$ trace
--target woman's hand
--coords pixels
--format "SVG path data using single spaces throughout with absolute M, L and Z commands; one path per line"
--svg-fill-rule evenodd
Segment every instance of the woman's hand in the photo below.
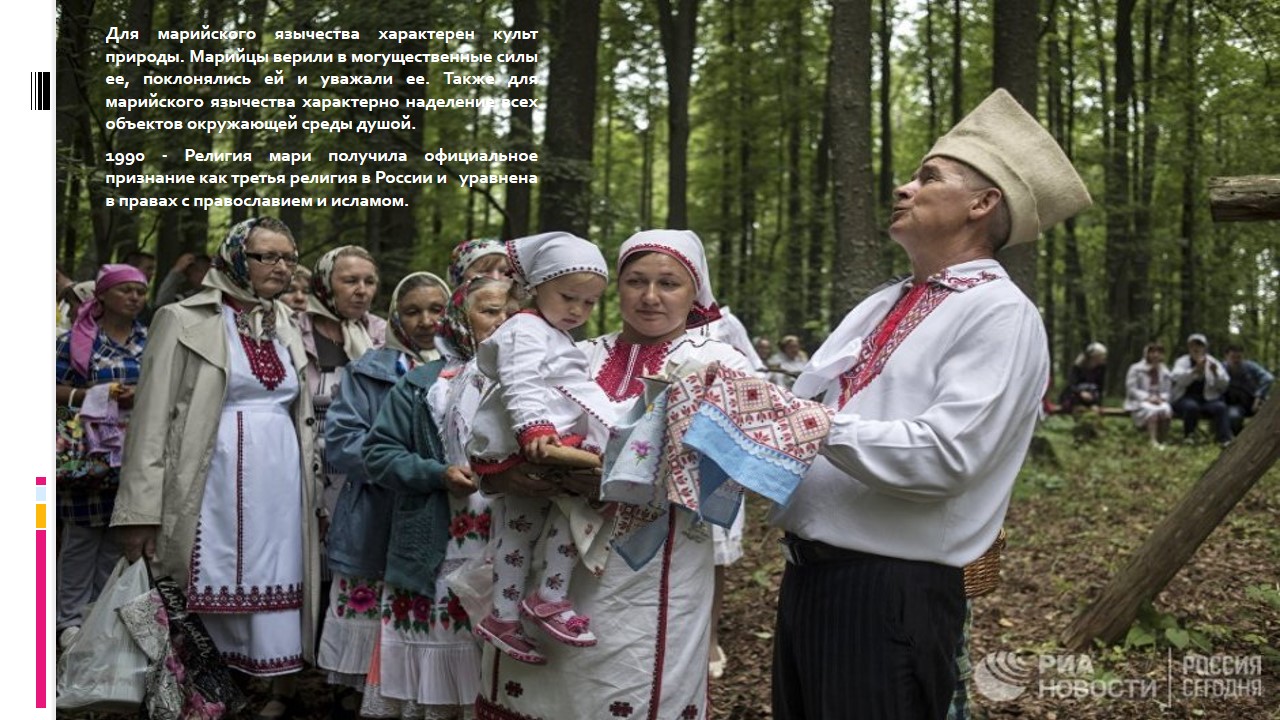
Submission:
M 468 467 L 450 465 L 443 474 L 446 487 L 450 493 L 458 497 L 465 497 L 477 491 L 478 487 L 475 481 L 475 473 Z
M 148 560 L 154 561 L 156 556 L 156 537 L 159 529 L 159 525 L 134 525 L 117 527 L 117 536 L 127 562 L 132 563 L 145 554 Z
M 135 394 L 135 386 L 131 385 L 121 385 L 116 397 L 118 406 L 121 410 L 128 410 L 132 408 Z

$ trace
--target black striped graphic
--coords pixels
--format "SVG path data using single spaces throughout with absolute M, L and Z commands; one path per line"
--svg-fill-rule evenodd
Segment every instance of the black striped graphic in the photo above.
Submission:
M 50 110 L 50 95 L 51 73 L 46 71 L 31 72 L 30 90 L 31 102 L 31 109 L 41 111 L 45 111 Z

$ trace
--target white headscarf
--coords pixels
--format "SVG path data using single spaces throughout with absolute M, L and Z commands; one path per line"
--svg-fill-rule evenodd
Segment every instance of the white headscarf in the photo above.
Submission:
M 517 280 L 531 288 L 563 275 L 579 272 L 591 272 L 608 279 L 608 266 L 599 248 L 595 244 L 566 232 L 550 232 L 516 239 L 506 242 L 507 254 Z
M 692 276 L 696 292 L 694 304 L 689 313 L 685 328 L 691 329 L 703 326 L 719 318 L 720 312 L 712 294 L 708 264 L 702 242 L 693 231 L 659 229 L 638 232 L 623 242 L 619 250 L 618 263 L 619 273 L 629 257 L 637 253 L 654 252 L 665 254 L 679 261 Z

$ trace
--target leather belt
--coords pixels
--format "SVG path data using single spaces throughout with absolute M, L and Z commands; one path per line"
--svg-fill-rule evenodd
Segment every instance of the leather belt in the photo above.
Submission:
M 819 541 L 808 540 L 788 533 L 780 540 L 783 554 L 787 562 L 798 566 L 802 566 L 844 561 L 875 559 L 879 556 L 854 550 L 836 547 Z

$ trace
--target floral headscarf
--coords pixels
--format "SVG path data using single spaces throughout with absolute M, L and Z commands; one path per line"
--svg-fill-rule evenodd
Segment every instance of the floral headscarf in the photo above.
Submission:
M 471 264 L 482 257 L 489 255 L 506 255 L 505 245 L 500 241 L 492 239 L 471 239 L 458 244 L 452 251 L 449 269 L 450 278 L 455 288 L 462 283 L 465 271 Z
M 275 335 L 276 311 L 274 304 L 275 297 L 265 298 L 256 294 L 250 281 L 244 247 L 253 230 L 260 224 L 262 218 L 249 218 L 232 227 L 213 259 L 212 266 L 202 282 L 204 286 L 220 290 L 224 294 L 254 308 L 237 314 L 237 327 L 241 333 L 259 341 Z M 282 292 L 287 291 L 287 285 Z
M 99 299 L 105 291 L 120 284 L 132 282 L 147 285 L 147 278 L 141 270 L 126 264 L 106 264 L 101 267 L 93 284 L 93 293 L 79 307 L 70 335 L 70 354 L 71 366 L 80 377 L 89 377 L 89 366 L 93 352 L 93 346 L 99 330 L 99 320 L 103 313 Z
M 493 285 L 510 286 L 510 281 L 481 276 L 465 281 L 454 290 L 437 336 L 437 344 L 445 355 L 459 362 L 469 361 L 474 356 L 476 345 L 473 331 L 467 315 L 467 300 L 477 290 Z
M 388 322 L 391 332 L 386 342 L 386 347 L 404 352 L 412 356 L 419 362 L 428 362 L 435 359 L 440 355 L 434 347 L 420 348 L 414 340 L 406 334 L 402 326 L 398 304 L 403 290 L 410 281 L 416 278 L 424 278 L 430 282 L 426 284 L 415 284 L 415 288 L 426 287 L 439 287 L 446 298 L 450 298 L 450 288 L 446 282 L 431 272 L 414 272 L 404 277 L 397 285 L 393 292 L 388 313 Z
M 344 351 L 350 360 L 356 360 L 375 345 L 367 329 L 364 317 L 352 320 L 344 318 L 337 312 L 332 284 L 332 275 L 339 255 L 343 252 L 359 246 L 347 245 L 332 250 L 324 254 L 317 262 L 311 278 L 311 293 L 308 297 L 306 312 L 331 319 L 340 324 L 342 330 Z

